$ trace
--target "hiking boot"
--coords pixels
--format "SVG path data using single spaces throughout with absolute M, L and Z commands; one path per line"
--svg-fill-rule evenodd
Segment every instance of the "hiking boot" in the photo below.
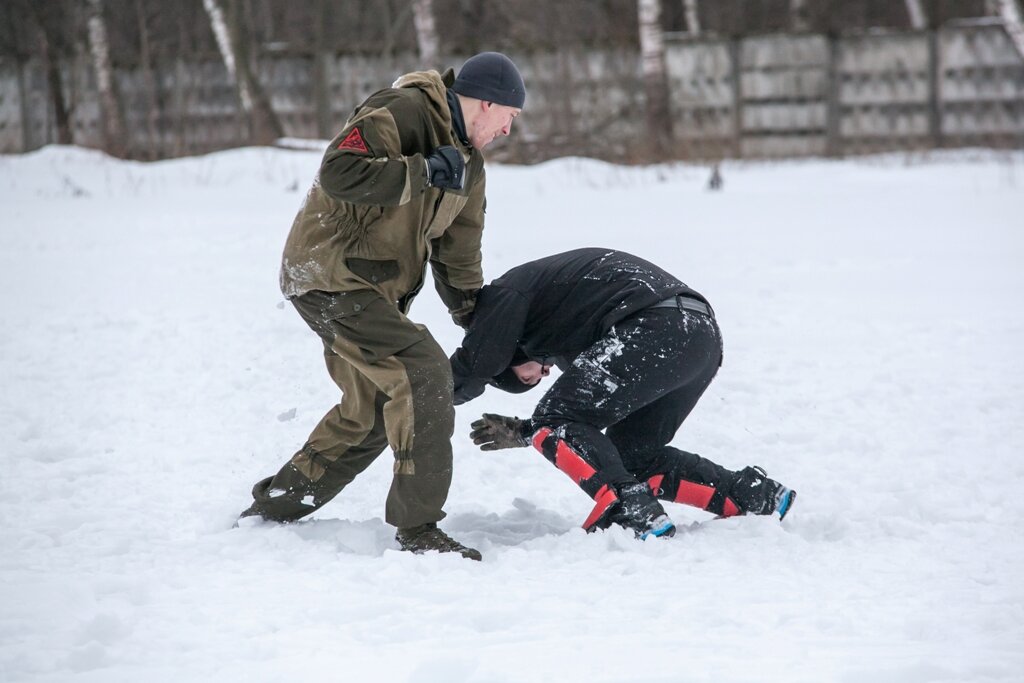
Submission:
M 758 466 L 750 466 L 737 473 L 731 487 L 730 496 L 744 513 L 762 515 L 768 515 L 778 513 L 781 521 L 791 509 L 796 497 L 796 492 L 767 477 L 764 469 Z
M 256 503 L 255 503 L 238 515 L 231 528 L 249 527 L 261 525 L 265 521 L 261 513 L 256 508 Z
M 617 500 L 607 507 L 605 511 L 587 530 L 592 531 L 598 528 L 604 529 L 614 524 L 633 530 L 637 538 L 644 540 L 649 536 L 664 537 L 672 537 L 676 530 L 675 526 L 651 491 L 647 483 L 630 483 L 616 487 Z
M 410 551 L 416 554 L 422 554 L 429 551 L 438 551 L 439 553 L 458 552 L 465 558 L 479 561 L 483 559 L 480 552 L 457 542 L 437 527 L 436 523 L 428 523 L 423 525 L 408 528 L 398 529 L 396 536 L 402 550 Z

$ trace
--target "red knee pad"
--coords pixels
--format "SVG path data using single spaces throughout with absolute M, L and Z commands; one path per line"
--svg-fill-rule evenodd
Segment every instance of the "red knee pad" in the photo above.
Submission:
M 556 437 L 554 445 L 554 463 L 556 467 L 567 475 L 578 485 L 596 475 L 596 469 L 582 458 L 576 450 L 563 440 Z M 585 520 L 582 526 L 588 531 L 594 530 L 597 523 L 613 504 L 618 501 L 617 493 L 606 483 L 597 492 L 594 497 L 595 506 Z M 542 428 L 533 435 L 532 443 L 535 448 L 550 459 L 544 448 L 545 441 L 553 436 L 553 430 L 546 428 Z
M 596 469 L 588 463 L 567 443 L 562 439 L 556 439 L 554 459 L 554 463 L 557 468 L 565 473 L 578 485 L 583 481 L 589 479 L 596 473 Z M 535 433 L 532 442 L 533 446 L 545 456 L 543 445 L 545 440 L 554 433 L 550 428 L 542 428 Z
M 610 486 L 606 484 L 600 488 L 594 498 L 595 502 L 595 506 L 584 521 L 582 526 L 587 532 L 594 531 L 597 527 L 597 523 L 613 504 L 618 501 L 618 496 Z
M 694 506 L 706 511 L 715 492 L 715 487 L 682 480 L 674 494 L 670 497 L 665 495 L 659 496 L 678 503 Z M 739 509 L 729 497 L 725 497 L 721 517 L 728 517 L 741 514 Z M 652 491 L 664 493 L 660 488 L 665 475 L 659 474 L 649 478 L 648 483 Z

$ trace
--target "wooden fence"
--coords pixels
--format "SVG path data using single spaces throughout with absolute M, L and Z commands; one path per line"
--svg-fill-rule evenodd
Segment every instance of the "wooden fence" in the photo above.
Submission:
M 732 40 L 711 38 L 697 40 L 668 36 L 667 59 L 677 157 L 696 159 L 833 156 L 873 152 L 967 146 L 1024 148 L 1024 62 L 1000 23 L 949 24 L 938 31 L 840 36 L 777 34 Z M 643 91 L 637 52 L 593 50 L 515 56 L 528 86 L 528 104 L 513 137 L 494 151 L 505 160 L 536 161 L 557 156 L 582 155 L 637 162 L 644 147 Z M 116 74 L 130 136 L 129 153 L 140 158 L 158 158 L 207 152 L 246 144 L 246 127 L 222 63 L 213 61 L 161 63 L 154 71 L 122 70 Z M 341 56 L 326 59 L 322 79 L 329 96 L 317 98 L 312 56 L 276 55 L 261 61 L 261 75 L 289 138 L 322 138 L 316 121 L 325 119 L 339 127 L 351 109 L 367 95 L 417 66 L 412 54 L 388 60 Z M 0 62 L 0 153 L 25 152 L 55 141 L 54 117 L 41 64 Z M 100 147 L 102 137 L 99 102 L 89 64 L 80 61 L 65 73 L 65 94 L 71 106 L 75 144 Z M 330 111 L 316 111 L 317 100 Z

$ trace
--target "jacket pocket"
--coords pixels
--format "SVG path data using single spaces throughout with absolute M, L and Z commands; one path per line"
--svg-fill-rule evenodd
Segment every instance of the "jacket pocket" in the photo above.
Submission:
M 352 346 L 339 346 L 338 338 L 357 348 L 363 361 L 377 363 L 425 339 L 427 335 L 424 330 L 410 321 L 374 290 L 357 290 L 337 293 L 318 293 L 322 298 L 319 307 L 325 333 L 321 335 L 333 352 L 353 362 Z
M 380 298 L 379 294 L 372 290 L 355 290 L 357 291 L 337 292 L 311 291 L 296 299 L 296 306 L 303 317 L 309 324 L 320 323 L 328 323 L 360 315 L 372 304 Z
M 345 262 L 349 270 L 358 277 L 372 284 L 380 284 L 396 278 L 400 273 L 398 261 L 393 259 L 381 260 L 350 257 Z

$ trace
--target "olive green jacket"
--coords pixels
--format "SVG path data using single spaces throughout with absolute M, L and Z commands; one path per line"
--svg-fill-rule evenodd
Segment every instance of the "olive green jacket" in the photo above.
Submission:
M 449 68 L 442 77 L 437 71 L 415 72 L 400 77 L 391 88 L 377 92 L 356 109 L 325 152 L 317 177 L 294 221 L 284 249 L 280 278 L 282 291 L 290 299 L 315 289 L 330 292 L 374 289 L 405 313 L 423 284 L 427 262 L 431 264 L 437 290 L 452 315 L 460 316 L 471 312 L 477 291 L 483 284 L 480 249 L 485 207 L 485 177 L 481 153 L 457 138 L 445 92 L 455 77 Z M 467 160 L 463 190 L 444 190 L 428 186 L 425 157 L 441 145 L 454 145 Z

